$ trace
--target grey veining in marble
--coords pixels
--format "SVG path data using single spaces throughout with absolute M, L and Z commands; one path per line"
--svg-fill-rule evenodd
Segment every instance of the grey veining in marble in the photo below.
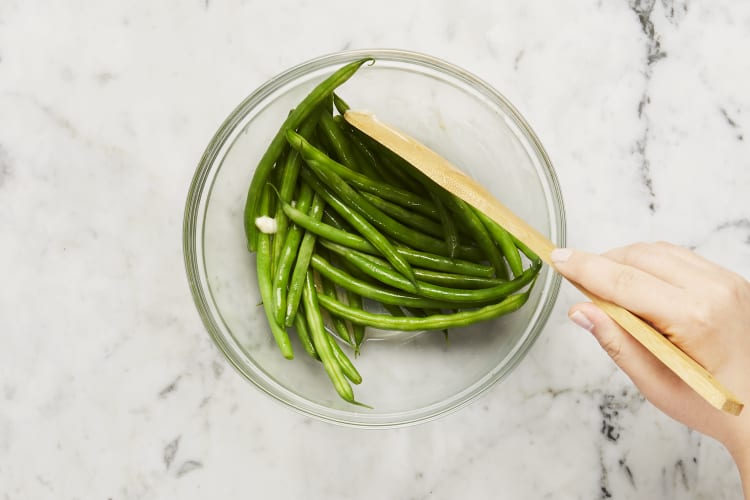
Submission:
M 739 476 L 722 446 L 666 418 L 645 401 L 587 334 L 567 322 L 566 311 L 580 296 L 566 285 L 542 336 L 515 373 L 471 406 L 432 423 L 389 431 L 359 431 L 314 421 L 286 409 L 246 383 L 225 362 L 204 331 L 189 294 L 181 256 L 181 217 L 187 188 L 200 155 L 217 126 L 240 100 L 272 75 L 309 58 L 347 48 L 396 47 L 429 53 L 467 68 L 499 89 L 522 111 L 544 143 L 558 172 L 566 202 L 570 245 L 600 251 L 636 240 L 671 239 L 750 277 L 750 3 L 728 0 L 463 1 L 380 2 L 193 0 L 152 2 L 0 1 L 0 499 L 314 498 L 411 499 L 740 499 Z

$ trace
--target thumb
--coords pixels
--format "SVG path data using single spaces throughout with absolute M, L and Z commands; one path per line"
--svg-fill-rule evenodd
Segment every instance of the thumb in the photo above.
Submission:
M 569 317 L 573 322 L 592 333 L 602 347 L 619 367 L 627 374 L 643 395 L 664 412 L 678 418 L 686 402 L 697 397 L 675 374 L 593 303 L 581 303 L 572 307 L 569 312 Z

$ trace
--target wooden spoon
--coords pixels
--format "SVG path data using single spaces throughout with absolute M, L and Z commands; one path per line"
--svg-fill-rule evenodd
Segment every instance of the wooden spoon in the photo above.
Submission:
M 344 114 L 346 121 L 406 160 L 445 189 L 481 211 L 502 226 L 536 253 L 546 263 L 551 264 L 550 254 L 555 248 L 554 244 L 493 197 L 485 188 L 462 172 L 436 153 L 409 136 L 381 122 L 371 113 L 349 110 Z M 740 415 L 744 405 L 737 397 L 712 376 L 709 372 L 672 343 L 659 332 L 631 312 L 599 297 L 573 283 L 578 289 L 675 373 L 711 405 L 733 415 Z

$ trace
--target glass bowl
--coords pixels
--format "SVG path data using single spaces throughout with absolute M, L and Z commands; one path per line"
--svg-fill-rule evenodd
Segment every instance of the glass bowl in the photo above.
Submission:
M 254 255 L 247 251 L 242 217 L 247 190 L 258 161 L 288 113 L 317 83 L 346 63 L 371 55 L 377 62 L 364 66 L 337 91 L 353 108 L 370 110 L 383 120 L 416 137 L 481 182 L 491 193 L 559 246 L 565 245 L 564 207 L 554 170 L 538 138 L 516 109 L 504 97 L 486 83 L 462 69 L 430 56 L 397 50 L 359 50 L 323 56 L 283 72 L 249 95 L 228 117 L 211 140 L 199 164 L 190 187 L 185 211 L 183 243 L 187 274 L 196 306 L 211 337 L 233 366 L 248 380 L 272 397 L 305 414 L 340 424 L 367 427 L 391 427 L 427 421 L 467 405 L 511 372 L 522 359 L 540 333 L 552 309 L 561 279 L 545 265 L 526 306 L 511 315 L 465 328 L 451 330 L 447 342 L 442 332 L 395 333 L 366 341 L 355 363 L 365 381 L 354 389 L 356 399 L 372 406 L 372 410 L 348 404 L 338 397 L 320 364 L 307 356 L 299 343 L 294 343 L 296 358 L 290 362 L 281 356 L 270 333 L 260 301 L 255 274 Z

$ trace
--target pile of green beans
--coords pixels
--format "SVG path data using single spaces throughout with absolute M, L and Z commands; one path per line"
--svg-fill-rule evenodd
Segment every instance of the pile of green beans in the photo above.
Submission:
M 466 326 L 516 311 L 526 302 L 542 264 L 538 257 L 495 222 L 437 185 L 391 151 L 350 127 L 341 116 L 349 107 L 334 91 L 370 59 L 364 59 L 347 64 L 319 84 L 288 116 L 258 164 L 248 192 L 244 215 L 248 249 L 256 254 L 257 277 L 263 306 L 274 338 L 284 358 L 294 358 L 290 333 L 293 328 L 305 353 L 321 362 L 340 398 L 357 405 L 351 385 L 363 380 L 342 345 L 358 355 L 368 327 L 406 331 L 437 330 Z

